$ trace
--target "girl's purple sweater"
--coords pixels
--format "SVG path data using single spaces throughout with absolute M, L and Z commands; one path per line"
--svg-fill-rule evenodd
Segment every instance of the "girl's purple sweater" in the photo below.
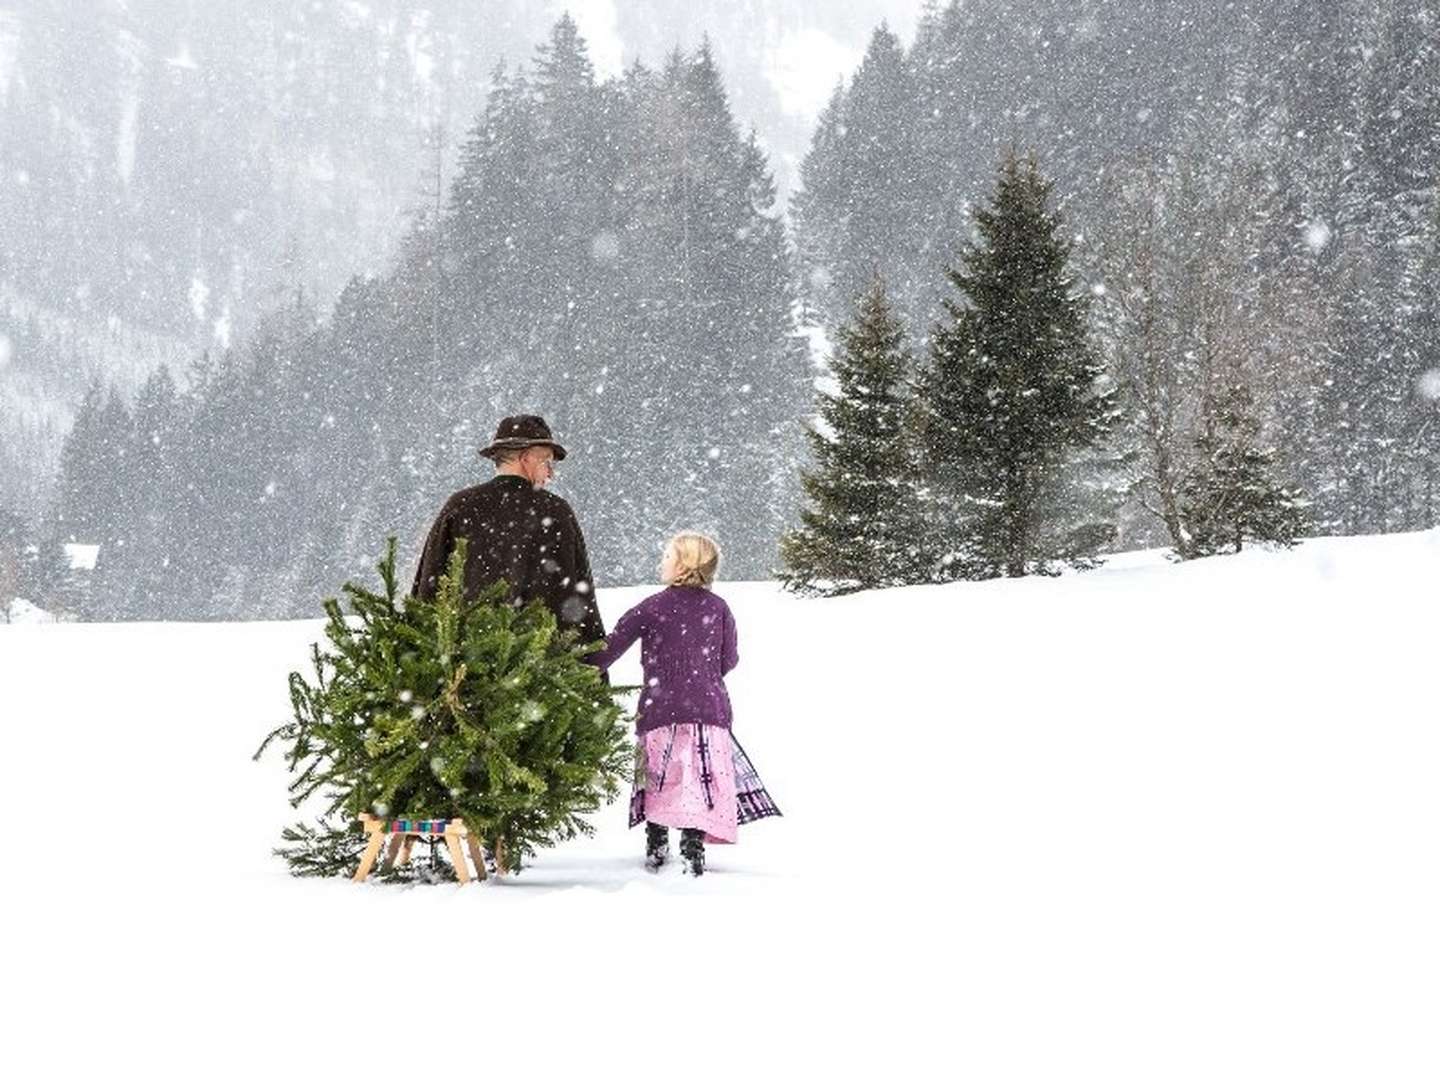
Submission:
M 609 668 L 639 638 L 644 679 L 637 720 L 637 731 L 643 733 L 675 723 L 694 722 L 729 727 L 733 718 L 723 677 L 739 663 L 735 621 L 725 601 L 706 588 L 687 586 L 671 586 L 643 600 L 623 615 L 607 640 L 606 648 L 591 659 L 603 669 Z

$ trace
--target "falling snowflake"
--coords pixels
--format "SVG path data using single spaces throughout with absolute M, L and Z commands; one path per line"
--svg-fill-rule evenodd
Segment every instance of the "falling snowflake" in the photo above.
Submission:
M 1329 244 L 1333 235 L 1330 226 L 1324 221 L 1318 219 L 1306 224 L 1303 228 L 1303 236 L 1306 246 L 1315 254 L 1320 254 Z
M 1426 371 L 1417 381 L 1417 391 L 1425 399 L 1431 401 L 1440 401 L 1440 367 Z
M 216 344 L 223 348 L 229 348 L 232 340 L 233 325 L 230 311 L 227 303 L 220 317 L 215 320 L 213 326 L 213 337 Z
M 618 259 L 620 252 L 620 242 L 618 237 L 613 231 L 603 230 L 595 235 L 591 244 L 591 255 L 597 262 L 612 263 Z
M 198 273 L 192 280 L 189 289 L 188 296 L 192 312 L 197 321 L 205 321 L 206 311 L 210 290 Z
M 175 55 L 165 59 L 165 65 L 175 69 L 190 71 L 198 70 L 198 65 L 193 56 L 187 43 L 181 42 Z

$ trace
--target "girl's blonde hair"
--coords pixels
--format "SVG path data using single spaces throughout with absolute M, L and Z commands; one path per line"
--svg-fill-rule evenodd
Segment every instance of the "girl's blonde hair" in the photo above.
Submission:
M 667 541 L 667 548 L 675 552 L 675 574 L 667 584 L 708 587 L 714 582 L 721 555 L 718 545 L 712 538 L 697 532 L 681 532 Z

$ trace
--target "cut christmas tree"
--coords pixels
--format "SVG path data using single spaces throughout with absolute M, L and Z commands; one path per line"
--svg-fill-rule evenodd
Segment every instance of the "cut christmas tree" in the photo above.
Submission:
M 597 647 L 558 629 L 553 615 L 538 602 L 517 608 L 502 583 L 470 603 L 461 596 L 465 544 L 458 544 L 435 599 L 397 598 L 394 539 L 378 568 L 385 588 L 381 595 L 347 583 L 348 617 L 334 599 L 326 601 L 328 651 L 313 647 L 314 681 L 290 674 L 293 720 L 272 732 L 254 755 L 258 758 L 273 741 L 285 744 L 293 807 L 319 798 L 324 808 L 317 826 L 297 825 L 286 831 L 288 846 L 279 850 L 297 875 L 325 876 L 354 871 L 362 840 L 354 824 L 362 812 L 386 818 L 459 819 L 493 851 L 501 844 L 511 871 L 539 849 L 593 830 L 585 817 L 616 797 L 629 773 L 631 753 L 618 693 L 584 657 Z

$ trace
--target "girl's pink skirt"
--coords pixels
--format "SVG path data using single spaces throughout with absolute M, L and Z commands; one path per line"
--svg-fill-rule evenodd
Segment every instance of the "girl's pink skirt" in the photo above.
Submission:
M 647 732 L 643 741 L 645 764 L 643 819 L 667 827 L 703 829 L 709 843 L 735 843 L 738 829 L 737 794 L 735 759 L 729 730 L 718 726 L 683 723 Z

